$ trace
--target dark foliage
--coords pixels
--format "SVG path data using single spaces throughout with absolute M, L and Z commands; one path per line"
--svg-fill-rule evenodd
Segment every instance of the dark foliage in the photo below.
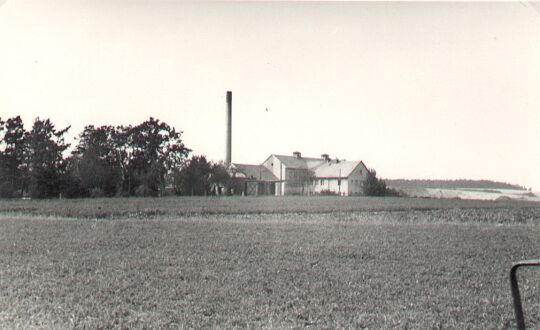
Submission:
M 182 195 L 200 196 L 205 195 L 216 194 L 218 190 L 228 188 L 233 183 L 230 176 L 223 164 L 219 163 L 214 163 L 207 160 L 205 156 L 192 156 L 192 157 L 183 168 L 179 171 L 175 177 L 175 190 L 177 194 Z
M 390 188 L 388 186 L 386 187 L 385 196 L 390 197 L 408 197 L 406 196 L 408 195 L 401 191 L 396 189 Z
M 370 169 L 367 174 L 367 176 L 362 187 L 364 195 L 369 196 L 386 196 L 386 183 L 382 180 L 377 178 L 375 169 Z
M 77 162 L 75 158 L 71 157 L 67 159 L 67 166 L 66 173 L 64 177 L 64 181 L 63 196 L 67 198 L 74 198 L 89 197 L 89 191 L 83 187 L 82 181 L 80 176 L 77 170 Z
M 60 130 L 56 130 L 54 125 L 49 119 L 43 120 L 37 118 L 34 122 L 31 132 L 26 133 L 26 160 L 28 168 L 28 187 L 29 195 L 34 198 L 48 198 L 60 196 L 65 183 L 64 178 L 66 166 L 67 164 L 63 157 L 63 153 L 70 145 L 65 143 L 63 137 L 70 127 Z
M 321 190 L 319 194 L 323 196 L 338 196 L 338 193 L 334 191 L 328 189 L 325 189 Z
M 148 120 L 134 127 L 121 127 L 118 136 L 118 142 L 126 144 L 118 148 L 123 151 L 124 188 L 128 192 L 132 194 L 143 185 L 145 189 L 149 190 L 151 195 L 157 195 L 167 184 L 166 179 L 172 176 L 169 174 L 173 172 L 184 163 L 185 158 L 191 150 L 185 147 L 181 139 L 181 132 L 176 130 L 165 123 L 151 117 Z
M 80 178 L 81 197 L 88 196 L 96 197 L 101 194 L 107 197 L 116 196 L 159 196 L 168 183 L 172 184 L 172 174 L 183 162 L 190 150 L 184 146 L 181 140 L 181 133 L 168 125 L 154 118 L 150 118 L 137 126 L 107 126 L 95 127 L 91 125 L 85 127 L 79 138 L 79 143 L 73 153 L 74 161 L 76 165 L 73 171 L 76 177 Z
M 209 180 L 211 185 L 211 189 L 213 194 L 219 194 L 229 192 L 231 192 L 235 187 L 236 182 L 234 181 L 226 167 L 221 161 L 217 163 L 212 163 L 212 169 L 211 174 Z
M 509 189 L 526 190 L 525 187 L 509 183 L 486 180 L 468 180 L 464 179 L 454 180 L 434 180 L 412 179 L 386 179 L 387 186 L 402 188 L 424 188 L 447 189 L 469 188 L 486 189 Z
M 157 196 L 168 186 L 172 187 L 174 174 L 179 172 L 190 150 L 183 145 L 181 138 L 181 132 L 156 119 L 151 118 L 137 126 L 107 126 L 95 127 L 91 125 L 85 127 L 71 156 L 65 158 L 64 153 L 69 146 L 64 140 L 64 136 L 70 127 L 58 131 L 50 120 L 35 119 L 31 132 L 25 131 L 20 117 L 14 117 L 4 121 L 0 119 L 0 197 L 20 197 L 28 195 L 34 198 L 69 197 Z
M 80 180 L 81 188 L 85 195 L 96 189 L 102 191 L 103 195 L 109 197 L 115 195 L 122 182 L 122 170 L 117 151 L 113 138 L 116 132 L 115 128 L 110 126 L 104 126 L 96 128 L 91 125 L 85 127 L 79 138 L 79 143 L 73 153 L 73 157 L 75 164 L 75 174 Z
M 0 197 L 18 197 L 22 196 L 25 183 L 26 169 L 24 161 L 25 141 L 25 133 L 22 120 L 19 116 L 9 119 L 5 122 L 0 119 L 0 134 L 4 133 L 0 141 L 0 145 L 3 149 L 0 153 Z

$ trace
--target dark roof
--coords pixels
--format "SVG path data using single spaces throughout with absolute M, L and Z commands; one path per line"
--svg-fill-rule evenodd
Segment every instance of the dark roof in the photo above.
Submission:
M 254 179 L 260 181 L 274 182 L 280 180 L 276 176 L 265 167 L 261 165 L 241 164 L 234 163 L 233 166 L 237 171 L 236 176 L 242 178 L 250 179 Z

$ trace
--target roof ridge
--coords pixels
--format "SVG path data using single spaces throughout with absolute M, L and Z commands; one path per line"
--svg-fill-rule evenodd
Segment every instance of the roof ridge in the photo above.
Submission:
M 297 156 L 291 155 L 287 155 L 271 154 L 277 157 L 285 157 L 297 159 L 302 159 L 319 160 L 324 160 L 324 158 L 308 157 L 301 156 L 300 158 L 295 157 Z
M 261 164 L 255 164 L 239 163 L 232 163 L 232 164 L 236 165 L 240 165 L 255 166 L 264 166 Z

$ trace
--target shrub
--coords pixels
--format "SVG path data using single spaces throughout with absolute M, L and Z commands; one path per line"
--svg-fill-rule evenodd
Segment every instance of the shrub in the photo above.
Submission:
M 94 188 L 90 189 L 90 197 L 93 198 L 101 198 L 105 196 L 103 189 L 99 188 L 95 187 L 97 188 Z
M 147 186 L 148 185 L 142 184 L 138 186 L 135 191 L 135 195 L 139 197 L 147 197 L 152 196 L 154 197 L 158 195 L 157 192 L 151 189 Z
M 373 169 L 369 169 L 367 175 L 366 179 L 364 182 L 363 187 L 362 185 L 363 194 L 367 196 L 385 196 L 387 190 L 385 181 L 376 177 L 376 171 Z
M 10 198 L 14 197 L 15 193 L 15 192 L 12 186 L 9 182 L 3 182 L 1 183 L 0 184 L 0 198 Z
M 321 190 L 319 194 L 323 196 L 338 196 L 339 194 L 337 192 L 329 190 L 330 189 L 323 189 L 325 190 Z
M 392 197 L 407 197 L 407 194 L 406 194 L 402 191 L 395 189 L 386 187 L 385 196 Z

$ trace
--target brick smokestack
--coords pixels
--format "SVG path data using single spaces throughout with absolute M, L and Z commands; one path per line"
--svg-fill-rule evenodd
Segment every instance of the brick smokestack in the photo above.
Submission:
M 227 131 L 226 142 L 226 151 L 225 164 L 227 167 L 231 165 L 232 145 L 232 93 L 231 91 L 227 91 L 226 95 L 227 105 L 227 126 L 226 133 Z

